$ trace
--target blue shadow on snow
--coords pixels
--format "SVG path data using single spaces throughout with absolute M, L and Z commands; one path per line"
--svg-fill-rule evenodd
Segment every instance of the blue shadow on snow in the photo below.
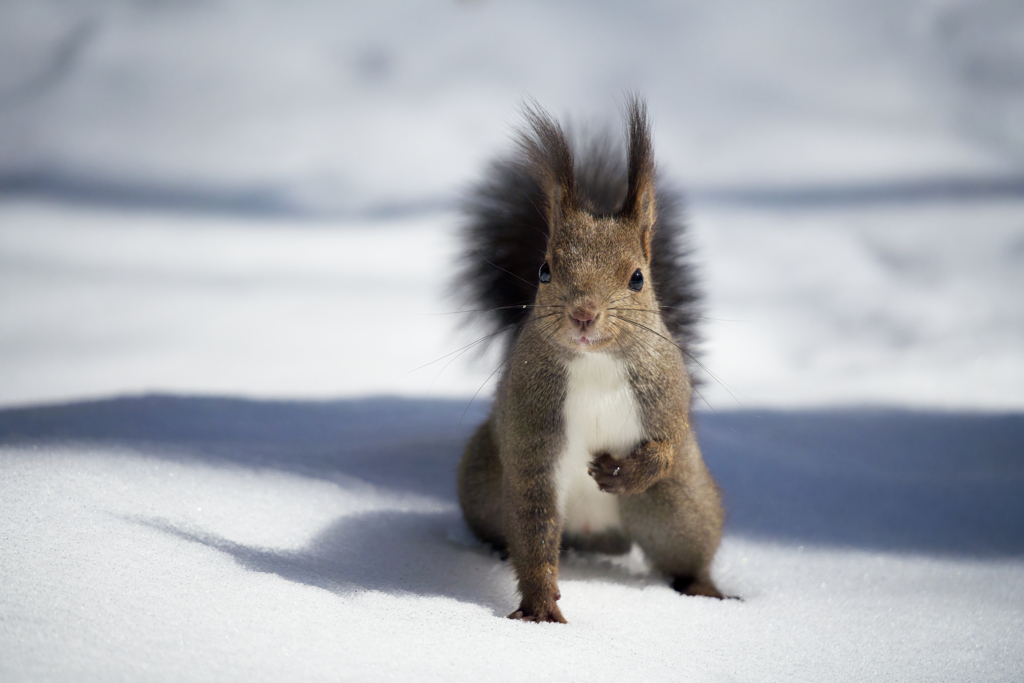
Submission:
M 697 432 L 707 461 L 722 487 L 727 511 L 727 533 L 788 542 L 937 554 L 997 557 L 1024 555 L 1024 414 L 941 413 L 894 410 L 831 410 L 827 411 L 739 411 L 697 415 Z M 475 404 L 466 412 L 467 401 L 385 398 L 325 401 L 272 401 L 155 395 L 0 410 L 0 445 L 91 443 L 134 448 L 159 458 L 274 469 L 326 479 L 342 474 L 389 488 L 453 500 L 456 464 L 467 436 L 486 415 L 487 405 Z

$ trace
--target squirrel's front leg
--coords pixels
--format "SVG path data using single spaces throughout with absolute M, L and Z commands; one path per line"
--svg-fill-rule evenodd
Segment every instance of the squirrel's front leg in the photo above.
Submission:
M 553 481 L 530 481 L 512 474 L 506 482 L 505 491 L 506 534 L 510 558 L 518 579 L 518 587 L 521 598 L 520 606 L 508 618 L 540 622 L 544 621 L 566 623 L 556 603 L 560 596 L 557 583 L 558 564 L 561 540 L 562 524 L 558 514 Z
M 595 480 L 602 491 L 620 495 L 628 495 L 644 492 L 668 473 L 676 447 L 669 441 L 648 441 L 640 444 L 625 458 L 618 459 L 607 453 L 598 454 L 590 464 L 588 472 Z

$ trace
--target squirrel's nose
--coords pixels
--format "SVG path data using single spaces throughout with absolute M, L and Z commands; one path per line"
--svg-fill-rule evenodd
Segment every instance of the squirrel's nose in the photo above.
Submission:
M 579 324 L 583 328 L 585 328 L 594 322 L 598 316 L 596 307 L 589 305 L 584 305 L 573 309 L 570 314 L 571 318 Z

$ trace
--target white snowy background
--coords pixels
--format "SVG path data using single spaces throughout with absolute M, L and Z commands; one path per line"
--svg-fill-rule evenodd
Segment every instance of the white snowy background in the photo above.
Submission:
M 802 2 L 384 2 L 372 4 L 211 0 L 8 0 L 0 4 L 0 680 L 376 680 L 1017 681 L 1024 679 L 1024 5 L 1010 0 L 890 0 Z M 630 88 L 648 96 L 663 175 L 687 190 L 692 243 L 706 291 L 699 439 L 724 492 L 729 519 L 713 575 L 739 602 L 680 597 L 648 570 L 643 557 L 566 556 L 560 579 L 568 626 L 522 624 L 501 618 L 517 604 L 510 568 L 467 534 L 454 501 L 454 471 L 464 439 L 487 411 L 496 356 L 455 353 L 478 338 L 449 300 L 459 193 L 507 142 L 525 95 L 579 124 L 617 122 L 618 106 Z

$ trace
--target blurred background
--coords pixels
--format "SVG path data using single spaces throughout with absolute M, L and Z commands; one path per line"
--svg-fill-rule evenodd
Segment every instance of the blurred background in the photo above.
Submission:
M 207 0 L 6 0 L 0 3 L 0 403 L 11 405 L 150 391 L 288 398 L 388 394 L 486 397 L 495 355 L 450 354 L 476 339 L 445 295 L 456 246 L 458 196 L 491 157 L 506 150 L 525 96 L 580 126 L 617 123 L 625 91 L 645 93 L 654 118 L 656 153 L 665 178 L 687 191 L 692 244 L 707 288 L 704 408 L 866 405 L 1008 410 L 1024 409 L 1024 4 L 1010 0 L 829 0 L 814 2 L 518 2 L 447 0 L 356 3 Z

